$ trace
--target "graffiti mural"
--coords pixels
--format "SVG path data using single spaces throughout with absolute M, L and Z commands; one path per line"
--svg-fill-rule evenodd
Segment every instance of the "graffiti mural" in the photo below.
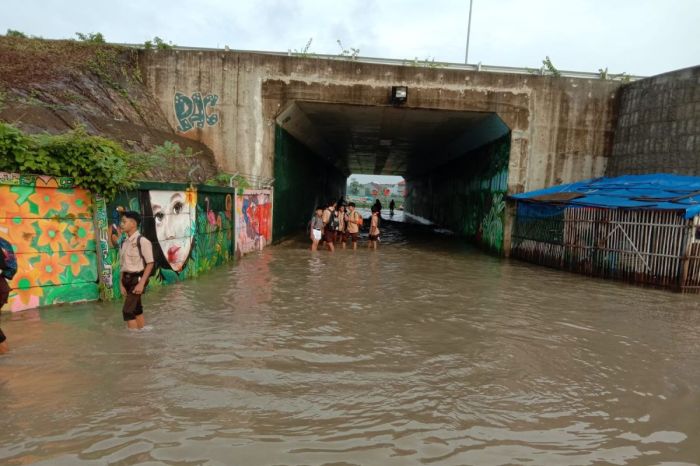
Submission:
M 44 176 L 30 176 L 0 173 L 0 234 L 13 245 L 18 260 L 18 272 L 9 283 L 12 289 L 8 305 L 12 312 L 52 304 L 94 300 L 98 298 L 96 241 L 93 220 L 93 198 L 88 191 L 73 187 L 73 179 Z
M 178 130 L 181 132 L 186 132 L 196 128 L 204 128 L 205 125 L 210 126 L 216 125 L 219 120 L 219 115 L 212 109 L 217 105 L 218 99 L 218 95 L 208 94 L 202 97 L 201 93 L 196 92 L 190 97 L 177 91 L 174 97 L 174 108 L 176 117 L 178 121 Z
M 425 217 L 456 232 L 474 240 L 478 244 L 486 248 L 499 253 L 503 251 L 503 244 L 510 144 L 509 134 L 490 144 L 447 164 L 423 178 L 409 180 L 407 192 L 407 205 L 409 211 Z
M 272 241 L 272 195 L 271 190 L 244 190 L 243 193 L 236 196 L 236 249 L 238 253 L 242 255 L 255 250 L 261 250 Z
M 138 211 L 142 216 L 141 233 L 151 241 L 154 249 L 155 269 L 149 287 L 155 287 L 170 284 L 197 276 L 230 260 L 233 253 L 233 189 L 215 188 L 204 186 L 198 188 L 168 184 L 167 187 L 180 189 L 147 189 L 124 193 L 108 205 L 108 212 L 113 218 L 108 230 L 110 248 L 105 266 L 111 270 L 112 281 L 108 291 L 104 293 L 105 299 L 120 297 L 118 282 L 120 271 L 118 252 L 125 237 L 119 226 L 120 214 L 126 210 Z

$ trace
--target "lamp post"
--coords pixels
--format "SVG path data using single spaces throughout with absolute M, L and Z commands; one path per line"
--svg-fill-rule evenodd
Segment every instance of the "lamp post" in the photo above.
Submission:
M 465 63 L 466 64 L 468 64 L 469 47 L 470 35 L 470 31 L 472 14 L 472 10 L 473 0 L 470 0 L 469 16 L 468 21 L 467 39 L 466 42 Z

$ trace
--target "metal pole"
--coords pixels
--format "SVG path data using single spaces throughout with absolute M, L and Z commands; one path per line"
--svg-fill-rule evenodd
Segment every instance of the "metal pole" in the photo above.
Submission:
M 472 14 L 472 10 L 473 0 L 470 0 L 469 16 L 468 23 L 468 27 L 466 45 L 465 60 L 465 64 L 468 64 L 469 44 L 470 38 L 470 31 Z

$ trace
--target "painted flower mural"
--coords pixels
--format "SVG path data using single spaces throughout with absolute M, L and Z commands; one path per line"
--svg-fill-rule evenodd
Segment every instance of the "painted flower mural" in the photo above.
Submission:
M 97 299 L 98 295 L 94 229 L 92 225 L 92 198 L 89 192 L 72 186 L 72 180 L 65 178 L 44 177 L 3 174 L 0 185 L 0 234 L 12 244 L 17 256 L 18 274 L 9 282 L 12 289 L 8 305 L 12 312 L 51 304 Z

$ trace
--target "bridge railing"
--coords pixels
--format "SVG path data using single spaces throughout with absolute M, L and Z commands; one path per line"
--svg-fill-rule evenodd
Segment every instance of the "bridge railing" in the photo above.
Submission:
M 554 74 L 544 68 L 515 67 L 478 64 L 469 64 L 445 62 L 430 60 L 381 58 L 310 53 L 283 52 L 233 49 L 226 47 L 222 49 L 218 48 L 171 46 L 173 50 L 182 51 L 215 52 L 226 52 L 247 53 L 278 56 L 290 56 L 302 58 L 311 58 L 331 60 L 351 61 L 360 63 L 401 66 L 419 67 L 433 69 L 443 69 L 516 74 L 544 76 L 550 76 Z M 603 79 L 601 73 L 562 70 L 557 70 L 561 77 L 585 79 Z M 625 81 L 634 81 L 646 78 L 643 76 L 611 73 L 607 75 L 607 80 Z M 144 44 L 124 44 L 120 43 L 115 45 L 133 48 L 144 49 Z

